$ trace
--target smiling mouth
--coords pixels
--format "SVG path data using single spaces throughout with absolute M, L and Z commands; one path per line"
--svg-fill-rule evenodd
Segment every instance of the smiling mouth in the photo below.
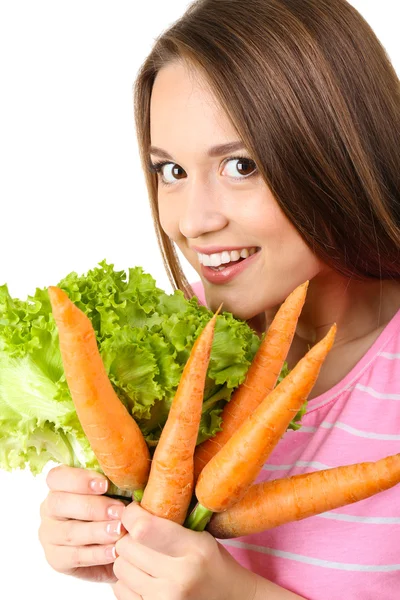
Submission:
M 257 247 L 256 249 L 253 253 L 246 257 L 240 257 L 236 260 L 232 260 L 228 263 L 224 263 L 218 266 L 207 266 L 206 268 L 216 272 L 223 271 L 230 268 L 235 266 L 242 262 L 246 261 L 247 260 L 259 252 L 262 249 Z
M 230 261 L 229 263 L 220 265 L 221 266 L 215 267 L 211 267 L 213 266 L 207 267 L 214 271 L 218 271 L 225 270 L 225 269 L 238 264 L 250 257 L 244 258 L 240 257 L 238 260 L 234 261 Z

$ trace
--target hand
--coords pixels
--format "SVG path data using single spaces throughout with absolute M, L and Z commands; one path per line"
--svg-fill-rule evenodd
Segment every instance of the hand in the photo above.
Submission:
M 134 502 L 124 509 L 122 522 L 128 533 L 116 543 L 117 558 L 114 564 L 114 572 L 119 581 L 113 585 L 114 596 L 119 600 L 235 600 L 254 599 L 258 577 L 240 566 L 222 546 L 207 532 L 194 532 L 170 521 L 153 516 Z
M 111 583 L 116 580 L 113 570 L 113 565 L 115 558 L 115 542 L 127 533 L 121 526 L 121 516 L 125 506 L 123 502 L 102 495 L 106 490 L 107 479 L 98 472 L 64 466 L 59 466 L 50 471 L 46 480 L 50 491 L 41 506 L 41 524 L 39 530 L 39 539 L 43 547 L 47 561 L 58 572 L 75 576 L 86 580 Z

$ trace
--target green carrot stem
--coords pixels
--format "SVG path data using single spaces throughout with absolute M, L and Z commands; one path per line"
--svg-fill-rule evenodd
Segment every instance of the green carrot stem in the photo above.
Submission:
M 141 502 L 143 496 L 144 490 L 142 489 L 138 489 L 133 492 L 133 499 L 137 502 Z
M 130 500 L 132 497 L 132 492 L 130 491 L 120 489 L 119 487 L 114 484 L 109 480 L 108 483 L 108 487 L 107 491 L 105 495 L 109 497 L 112 497 L 117 499 Z
M 194 531 L 204 531 L 204 530 L 211 518 L 213 512 L 201 505 L 198 502 L 193 510 L 188 516 L 185 521 L 184 526 Z

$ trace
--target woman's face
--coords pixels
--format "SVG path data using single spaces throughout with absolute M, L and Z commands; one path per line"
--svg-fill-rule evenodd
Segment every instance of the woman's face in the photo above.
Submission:
M 295 228 L 282 212 L 226 114 L 214 97 L 201 73 L 174 62 L 162 69 L 156 77 L 151 100 L 151 161 L 158 171 L 158 200 L 161 226 L 198 273 L 203 283 L 208 306 L 214 311 L 223 301 L 223 310 L 233 312 L 238 318 L 249 319 L 280 304 L 297 285 L 316 276 L 323 266 L 304 242 Z

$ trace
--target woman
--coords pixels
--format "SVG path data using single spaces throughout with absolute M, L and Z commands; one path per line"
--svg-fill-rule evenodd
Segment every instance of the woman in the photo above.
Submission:
M 305 280 L 310 280 L 307 298 L 288 360 L 290 367 L 337 322 L 337 338 L 314 389 L 300 431 L 285 434 L 265 466 L 261 480 L 378 458 L 398 452 L 400 362 L 400 290 L 399 283 L 400 159 L 398 151 L 400 102 L 399 81 L 380 43 L 360 15 L 343 0 L 201 0 L 191 5 L 184 16 L 158 38 L 137 79 L 135 101 L 137 130 L 159 242 L 171 282 L 190 296 L 194 294 L 179 265 L 175 244 L 200 275 L 207 305 L 214 310 L 221 304 L 261 333 L 289 292 Z M 207 533 L 196 533 L 152 516 L 135 504 L 125 507 L 104 497 L 104 480 L 88 472 L 61 467 L 48 474 L 49 494 L 43 504 L 40 537 L 50 564 L 59 571 L 91 579 L 113 582 L 114 595 L 120 600 L 146 599 L 281 599 L 394 598 L 400 569 L 399 494 L 397 487 L 348 507 L 241 539 L 218 543 Z

